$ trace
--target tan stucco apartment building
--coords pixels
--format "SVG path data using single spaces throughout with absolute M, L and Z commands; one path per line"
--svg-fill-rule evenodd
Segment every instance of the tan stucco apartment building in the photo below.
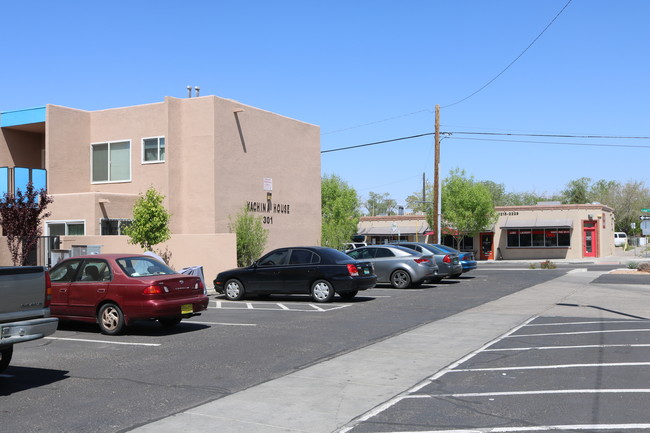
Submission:
M 53 105 L 25 110 L 0 112 L 0 193 L 23 187 L 30 178 L 37 187 L 45 187 L 54 200 L 44 227 L 44 235 L 60 236 L 60 249 L 72 251 L 75 246 L 98 245 L 102 252 L 138 252 L 141 248 L 129 244 L 119 229 L 132 218 L 132 205 L 151 186 L 166 197 L 165 205 L 171 214 L 172 239 L 156 248 L 172 252 L 172 267 L 203 266 L 207 279 L 211 281 L 217 271 L 236 266 L 235 237 L 230 231 L 230 224 L 244 206 L 260 216 L 269 232 L 268 249 L 288 245 L 319 243 L 321 226 L 320 209 L 320 134 L 319 127 L 215 96 L 180 98 L 167 97 L 158 103 L 94 111 L 88 111 Z M 5 240 L 0 238 L 0 265 L 10 265 Z M 39 255 L 39 263 L 48 264 L 50 244 Z
M 594 257 L 606 257 L 614 254 L 614 212 L 612 208 L 601 204 L 589 204 L 567 205 L 555 203 L 542 203 L 532 206 L 501 206 L 495 208 L 498 218 L 493 227 L 473 237 L 465 237 L 461 250 L 474 252 L 476 258 L 481 260 L 520 259 L 530 260 L 561 259 L 578 259 Z M 366 242 L 377 244 L 397 240 L 396 239 L 435 243 L 434 234 L 428 226 L 424 215 L 397 215 L 389 216 L 361 217 L 357 234 L 365 236 Z M 443 228 L 442 232 L 444 243 L 454 247 L 450 234 L 454 228 Z

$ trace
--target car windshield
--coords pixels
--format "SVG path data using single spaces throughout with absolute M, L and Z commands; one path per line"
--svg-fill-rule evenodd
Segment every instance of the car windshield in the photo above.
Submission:
M 129 257 L 118 259 L 117 263 L 127 276 L 132 277 L 152 276 L 176 274 L 176 272 L 164 264 L 153 258 L 141 256 L 143 257 Z

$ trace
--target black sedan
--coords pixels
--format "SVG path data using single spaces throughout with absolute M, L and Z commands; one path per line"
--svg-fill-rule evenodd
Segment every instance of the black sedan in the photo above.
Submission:
M 215 290 L 219 293 L 223 293 L 228 300 L 239 300 L 248 295 L 293 294 L 310 294 L 315 302 L 330 302 L 336 293 L 344 299 L 351 299 L 361 290 L 372 288 L 377 280 L 373 265 L 368 262 L 355 260 L 337 250 L 325 247 L 312 246 L 310 247 L 292 247 L 276 249 L 265 255 L 250 266 L 221 272 L 216 277 L 214 281 Z

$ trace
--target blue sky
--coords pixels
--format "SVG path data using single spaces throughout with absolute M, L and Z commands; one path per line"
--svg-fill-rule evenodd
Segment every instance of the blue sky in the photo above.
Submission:
M 504 184 L 508 192 L 533 191 L 542 194 L 558 193 L 568 181 L 581 177 L 621 181 L 646 180 L 650 139 L 512 137 L 463 135 L 458 132 L 589 135 L 616 137 L 650 137 L 650 0 L 573 0 L 540 38 L 494 82 L 467 100 L 458 103 L 493 79 L 521 54 L 565 6 L 569 0 L 534 0 L 306 1 L 113 1 L 109 2 L 24 0 L 2 3 L 2 61 L 0 68 L 0 112 L 51 104 L 91 110 L 159 102 L 166 96 L 187 97 L 186 85 L 201 86 L 201 95 L 216 95 L 317 125 L 321 128 L 321 149 L 326 150 L 434 132 L 434 105 L 441 105 L 441 130 L 453 134 L 441 142 L 441 177 L 459 167 L 475 178 Z M 387 193 L 401 205 L 408 195 L 421 190 L 422 173 L 433 179 L 433 136 L 322 154 L 322 173 L 339 175 L 366 198 L 369 192 Z M 521 142 L 484 141 L 484 138 L 517 140 Z

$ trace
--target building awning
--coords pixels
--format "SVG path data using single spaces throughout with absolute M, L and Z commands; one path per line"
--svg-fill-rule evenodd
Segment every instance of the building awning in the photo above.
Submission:
M 418 234 L 422 234 L 426 231 L 428 231 L 428 227 L 406 226 L 399 226 L 395 228 L 391 226 L 386 226 L 384 227 L 378 227 L 360 228 L 358 232 L 359 235 L 397 235 L 398 233 L 401 235 Z
M 572 228 L 574 222 L 570 219 L 514 219 L 508 218 L 500 227 L 501 229 L 522 228 L 567 228 L 565 227 Z

